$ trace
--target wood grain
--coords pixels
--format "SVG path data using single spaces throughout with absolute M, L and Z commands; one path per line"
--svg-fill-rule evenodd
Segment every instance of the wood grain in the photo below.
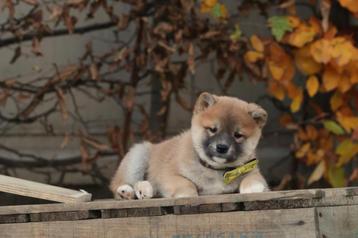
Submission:
M 327 207 L 317 208 L 317 215 L 319 226 L 319 237 L 323 237 L 328 238 L 332 237 L 347 238 L 358 238 L 358 206 L 338 206 L 336 207 Z
M 42 199 L 53 201 L 68 203 L 79 202 L 86 202 L 91 200 L 91 194 L 79 191 L 69 189 L 50 185 L 35 182 L 31 181 L 3 175 L 0 175 L 0 191 L 3 192 Z
M 307 208 L 303 209 L 275 210 L 222 213 L 215 213 L 184 215 L 177 216 L 173 215 L 146 217 L 135 217 L 108 219 L 97 219 L 71 222 L 65 221 L 34 223 L 6 224 L 0 225 L 1 237 L 56 238 L 105 238 L 131 237 L 135 238 L 168 237 L 173 238 L 196 237 L 200 238 L 213 237 L 256 237 L 290 237 L 305 238 L 316 237 L 314 218 L 314 208 Z
M 4 206 L 0 208 L 0 215 L 13 214 L 37 213 L 44 212 L 75 211 L 92 210 L 114 209 L 135 208 L 157 207 L 192 206 L 197 206 L 205 204 L 228 204 L 233 203 L 265 201 L 276 200 L 284 200 L 291 201 L 304 199 L 309 201 L 308 206 L 344 205 L 358 204 L 358 196 L 351 196 L 352 191 L 348 193 L 346 188 L 341 188 L 339 189 L 319 189 L 280 191 L 260 193 L 244 194 L 236 194 L 216 195 L 195 197 L 189 198 L 169 199 L 163 198 L 138 201 L 140 200 L 119 201 L 111 199 L 96 200 L 91 202 L 72 204 L 54 204 L 32 205 Z M 349 188 L 350 191 L 355 188 Z

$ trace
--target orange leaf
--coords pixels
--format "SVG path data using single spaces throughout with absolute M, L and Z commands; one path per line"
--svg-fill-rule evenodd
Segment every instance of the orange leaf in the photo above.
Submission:
M 344 93 L 348 91 L 351 87 L 352 85 L 350 79 L 347 75 L 343 74 L 342 74 L 339 81 L 338 88 L 340 92 Z
M 283 81 L 287 81 L 292 80 L 293 77 L 295 72 L 295 68 L 292 61 L 291 57 L 287 54 L 281 46 L 274 42 L 272 42 L 272 43 L 268 45 L 268 63 L 267 63 L 269 71 L 270 72 L 273 79 Z
M 350 77 L 350 81 L 353 85 L 354 84 L 358 83 L 358 61 L 352 61 L 352 63 L 351 61 L 347 67 L 348 72 L 349 70 Z
M 298 93 L 297 94 L 293 99 L 292 104 L 291 102 L 290 108 L 293 113 L 298 111 L 300 109 L 303 99 L 303 92 L 301 88 L 300 88 Z
M 264 50 L 264 45 L 260 38 L 256 35 L 252 35 L 250 39 L 251 44 L 254 49 L 259 52 L 263 52 Z
M 310 97 L 312 97 L 318 92 L 319 86 L 319 82 L 316 76 L 310 76 L 306 82 L 306 88 Z
M 200 12 L 202 13 L 206 13 L 211 11 L 213 7 L 217 4 L 218 0 L 202 0 L 201 3 L 200 8 Z
M 329 50 L 332 58 L 334 59 L 338 66 L 343 66 L 349 63 L 352 58 L 355 51 L 355 49 L 351 42 L 346 39 L 342 37 L 337 37 L 331 40 L 331 46 Z
M 255 51 L 249 51 L 245 53 L 244 58 L 247 62 L 252 63 L 254 63 L 261 59 L 265 58 L 264 57 L 263 53 Z
M 339 0 L 340 4 L 344 7 L 350 10 L 351 12 L 356 13 L 358 12 L 358 4 L 357 0 Z
M 310 27 L 304 24 L 301 24 L 296 30 L 287 36 L 286 41 L 293 46 L 300 48 L 302 47 L 306 44 L 312 41 L 317 33 L 313 27 Z
M 286 113 L 281 116 L 280 117 L 279 121 L 280 125 L 284 126 L 285 127 L 289 126 L 289 125 L 294 123 L 293 119 L 291 115 L 287 113 Z
M 333 90 L 333 89 L 337 88 L 340 76 L 336 70 L 335 70 L 331 67 L 327 67 L 324 72 L 323 77 L 323 84 L 326 90 L 329 91 Z
M 301 148 L 297 150 L 295 154 L 296 158 L 301 158 L 305 157 L 308 152 L 309 152 L 311 148 L 311 144 L 309 143 L 305 143 L 304 145 L 300 147 Z
M 311 45 L 311 53 L 315 61 L 321 63 L 328 63 L 331 59 L 331 53 L 330 55 L 331 46 L 329 40 L 325 39 L 322 39 L 315 42 Z
M 272 61 L 268 61 L 268 64 L 269 70 L 273 78 L 273 79 L 277 80 L 281 80 L 284 74 L 284 69 L 279 65 Z
M 338 121 L 347 132 L 349 133 L 353 130 L 357 128 L 358 128 L 358 117 L 350 116 L 343 115 L 342 113 L 338 112 L 337 115 L 337 119 Z
M 301 21 L 298 17 L 294 16 L 288 16 L 287 19 L 288 17 L 289 24 L 290 24 L 292 28 L 294 28 L 298 27 L 301 23 Z
M 310 50 L 310 46 L 306 46 L 299 49 L 294 52 L 295 60 L 296 65 L 299 70 L 303 73 L 307 75 L 311 75 L 320 72 L 321 68 L 321 64 L 316 62 L 312 57 L 311 54 Z
M 318 135 L 318 133 L 317 129 L 313 126 L 312 125 L 308 125 L 306 128 L 306 134 L 308 139 L 312 140 L 316 140 Z
M 285 95 L 284 88 L 279 84 L 275 81 L 271 81 L 270 80 L 268 89 L 270 93 L 270 94 L 274 96 L 277 99 L 281 101 L 284 99 Z
M 331 97 L 330 102 L 330 104 L 333 111 L 337 111 L 335 110 L 339 109 L 339 107 L 343 105 L 343 101 L 342 96 L 339 92 L 337 92 Z

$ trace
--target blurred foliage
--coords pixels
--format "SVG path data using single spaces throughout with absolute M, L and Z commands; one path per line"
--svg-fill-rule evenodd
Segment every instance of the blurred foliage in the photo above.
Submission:
M 38 120 L 46 121 L 52 113 L 59 112 L 64 121 L 71 117 L 68 104 L 75 104 L 75 100 L 70 101 L 67 97 L 74 90 L 95 90 L 103 97 L 114 98 L 121 108 L 119 112 L 124 118 L 123 126 L 108 129 L 109 145 L 97 141 L 86 131 L 76 132 L 65 136 L 62 148 L 68 143 L 68 137 L 77 137 L 81 140 L 80 159 L 88 171 L 104 152 L 111 151 L 122 157 L 134 135 L 139 133 L 143 138 L 150 139 L 156 138 L 156 131 L 150 125 L 150 119 L 161 118 L 160 136 L 164 136 L 171 99 L 190 112 L 193 103 L 181 93 L 187 86 L 187 76 L 195 74 L 197 66 L 213 57 L 216 65 L 215 76 L 223 94 L 227 92 L 234 81 L 248 74 L 253 82 L 261 82 L 267 86 L 267 93 L 282 112 L 280 122 L 282 127 L 294 133 L 292 153 L 298 161 L 315 168 L 305 182 L 308 185 L 323 178 L 333 186 L 343 186 L 358 179 L 358 168 L 353 168 L 352 173 L 346 175 L 345 166 L 352 164 L 358 154 L 358 92 L 356 86 L 358 82 L 358 67 L 357 30 L 358 2 L 353 0 L 338 0 L 233 1 L 229 4 L 237 4 L 237 9 L 229 9 L 228 1 L 210 0 L 175 0 L 165 1 L 125 0 L 121 1 L 89 0 L 46 1 L 38 0 L 1 1 L 2 14 L 7 13 L 7 20 L 0 24 L 0 47 L 14 46 L 14 56 L 9 60 L 12 64 L 25 55 L 40 57 L 44 54 L 40 45 L 45 38 L 69 34 L 84 34 L 88 32 L 110 28 L 116 35 L 131 28 L 136 34 L 127 42 L 117 41 L 109 52 L 96 56 L 89 41 L 85 46 L 85 53 L 78 62 L 60 69 L 56 66 L 51 76 L 37 78 L 27 84 L 15 79 L 0 80 L 0 92 L 1 120 L 14 124 L 31 123 Z M 154 114 L 138 103 L 140 82 L 153 83 L 153 77 L 160 80 L 160 96 L 161 106 Z M 237 15 L 246 14 L 258 10 L 267 22 L 262 26 L 272 32 L 270 36 L 257 34 L 247 35 L 241 30 Z M 99 10 L 105 12 L 108 17 L 108 22 L 86 26 L 79 25 L 79 16 L 84 16 L 85 21 L 94 18 Z M 19 105 L 19 111 L 14 115 L 6 115 L 6 103 L 12 97 Z M 37 113 L 38 108 L 46 98 L 46 104 L 54 103 L 46 112 Z M 133 125 L 133 111 L 142 114 L 142 122 Z M 17 15 L 17 8 L 24 4 L 29 8 L 26 14 Z M 299 6 L 309 10 L 310 17 L 300 17 Z M 23 48 L 23 41 L 32 41 L 30 52 Z M 126 72 L 128 78 L 118 78 L 118 72 Z M 128 7 L 128 11 L 118 11 L 118 5 Z

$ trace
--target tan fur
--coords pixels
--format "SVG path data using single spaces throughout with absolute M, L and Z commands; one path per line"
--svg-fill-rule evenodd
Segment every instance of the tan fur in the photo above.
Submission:
M 218 97 L 204 92 L 197 101 L 194 111 L 191 129 L 179 135 L 158 144 L 145 145 L 149 153 L 147 162 L 148 166 L 144 166 L 147 173 L 147 178 L 157 195 L 163 197 L 186 197 L 207 194 L 217 194 L 238 192 L 239 188 L 245 190 L 244 192 L 250 192 L 250 184 L 255 187 L 254 192 L 259 188 L 264 191 L 268 190 L 267 185 L 264 179 L 257 168 L 248 174 L 237 179 L 228 185 L 224 184 L 223 179 L 223 170 L 219 170 L 226 167 L 240 166 L 251 159 L 256 157 L 255 152 L 256 147 L 261 135 L 261 130 L 266 121 L 266 112 L 260 107 L 232 97 Z M 240 128 L 240 133 L 246 137 L 245 144 L 242 155 L 236 160 L 232 162 L 224 164 L 217 163 L 207 158 L 202 150 L 201 139 L 205 137 L 208 133 L 206 128 L 214 126 L 225 127 Z M 145 178 L 139 179 L 135 176 L 128 179 L 128 174 L 132 168 L 136 168 L 141 167 L 132 162 L 138 158 L 133 159 L 133 152 L 130 151 L 124 158 L 113 179 L 111 185 L 111 189 L 115 195 L 119 185 L 128 184 L 134 187 L 134 183 Z M 217 169 L 208 168 L 203 166 L 199 161 L 199 157 L 202 158 L 209 164 Z M 260 186 L 255 186 L 257 182 Z M 241 183 L 246 186 L 240 186 Z

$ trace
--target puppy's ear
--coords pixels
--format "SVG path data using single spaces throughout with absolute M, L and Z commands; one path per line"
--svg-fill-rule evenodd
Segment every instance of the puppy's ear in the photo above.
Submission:
M 204 111 L 204 110 L 213 105 L 217 102 L 217 98 L 216 96 L 206 92 L 202 92 L 204 93 L 201 93 L 197 100 L 195 104 L 194 110 L 194 114 Z
M 254 103 L 249 103 L 248 106 L 248 112 L 250 116 L 254 119 L 261 129 L 265 125 L 267 120 L 267 116 L 268 116 L 266 111 L 261 107 Z

